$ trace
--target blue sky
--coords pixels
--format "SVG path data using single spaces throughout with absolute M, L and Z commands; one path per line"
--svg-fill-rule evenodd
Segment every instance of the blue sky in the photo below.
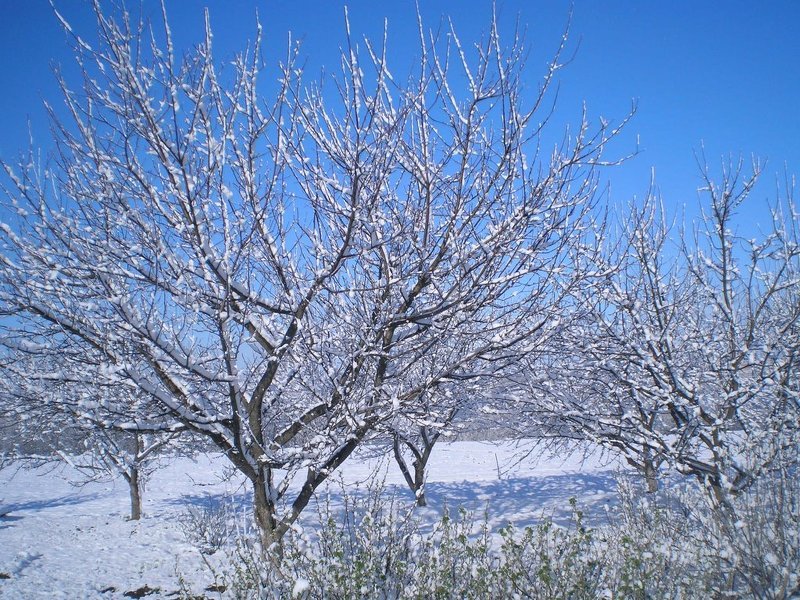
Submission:
M 667 205 L 695 207 L 699 182 L 694 153 L 703 145 L 712 166 L 724 155 L 756 155 L 768 161 L 762 183 L 742 217 L 752 222 L 763 221 L 767 197 L 774 196 L 776 174 L 800 173 L 800 2 L 694 2 L 681 0 L 665 2 L 575 0 L 569 46 L 578 53 L 560 78 L 559 115 L 574 122 L 585 101 L 591 118 L 622 119 L 635 99 L 639 111 L 618 145 L 620 154 L 634 148 L 638 138 L 640 154 L 629 163 L 605 173 L 614 200 L 621 201 L 646 192 L 652 167 Z M 348 4 L 353 33 L 377 36 L 388 18 L 390 55 L 395 66 L 409 63 L 416 53 L 414 0 L 382 2 L 357 0 L 167 0 L 167 8 L 178 45 L 188 45 L 202 36 L 202 6 L 209 5 L 218 59 L 229 57 L 255 33 L 254 16 L 257 9 L 266 34 L 265 60 L 273 64 L 281 57 L 288 30 L 304 41 L 304 50 L 312 74 L 325 64 L 335 66 L 337 49 L 343 40 L 343 6 Z M 8 161 L 28 145 L 28 121 L 34 134 L 34 146 L 48 147 L 49 129 L 42 103 L 48 99 L 58 107 L 59 96 L 50 65 L 63 65 L 68 76 L 74 76 L 69 48 L 47 0 L 0 0 L 0 157 Z M 527 28 L 531 54 L 528 70 L 532 87 L 558 42 L 569 11 L 569 1 L 496 0 L 502 28 L 509 33 L 517 16 Z M 419 0 L 425 23 L 432 28 L 449 15 L 464 42 L 477 39 L 491 15 L 491 2 L 484 0 Z M 91 36 L 93 25 L 85 1 L 55 0 L 58 7 L 78 31 Z M 159 15 L 158 3 L 144 0 L 145 13 Z M 138 8 L 139 0 L 127 3 Z

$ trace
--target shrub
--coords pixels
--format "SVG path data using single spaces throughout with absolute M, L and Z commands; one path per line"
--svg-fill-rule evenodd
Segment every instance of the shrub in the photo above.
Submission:
M 185 535 L 198 549 L 202 554 L 211 555 L 228 545 L 234 536 L 233 530 L 230 523 L 232 513 L 224 503 L 217 502 L 200 506 L 192 506 L 187 509 L 181 521 L 181 525 Z
M 318 527 L 294 528 L 285 540 L 282 558 L 266 559 L 254 541 L 243 538 L 229 551 L 224 583 L 235 598 L 379 599 L 534 598 L 546 600 L 678 598 L 742 598 L 774 599 L 800 597 L 800 483 L 786 471 L 767 474 L 745 493 L 733 497 L 728 512 L 712 505 L 699 485 L 672 486 L 658 495 L 645 494 L 625 480 L 619 484 L 619 500 L 602 523 L 589 528 L 576 501 L 572 501 L 572 519 L 562 524 L 545 517 L 536 525 L 520 529 L 510 524 L 493 533 L 487 514 L 481 519 L 463 510 L 445 513 L 432 525 L 426 524 L 412 508 L 402 509 L 381 485 L 375 486 L 363 493 L 342 491 L 342 506 L 327 499 L 318 506 Z

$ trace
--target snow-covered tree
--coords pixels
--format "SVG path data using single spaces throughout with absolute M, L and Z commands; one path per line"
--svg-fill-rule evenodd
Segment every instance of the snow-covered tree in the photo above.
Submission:
M 66 357 L 74 372 L 51 368 L 41 380 L 70 378 L 134 390 L 143 412 L 126 421 L 129 431 L 146 430 L 154 416 L 166 416 L 212 441 L 253 485 L 254 513 L 265 547 L 280 541 L 322 482 L 383 424 L 441 386 L 494 375 L 527 351 L 551 320 L 567 280 L 563 266 L 571 242 L 580 234 L 596 192 L 596 173 L 604 148 L 619 129 L 602 120 L 595 129 L 584 118 L 548 152 L 541 145 L 551 111 L 549 87 L 561 63 L 556 55 L 538 90 L 523 82 L 525 47 L 518 38 L 504 47 L 493 24 L 482 44 L 464 48 L 453 30 L 439 36 L 420 31 L 416 74 L 401 80 L 389 71 L 385 43 L 356 42 L 348 30 L 338 73 L 315 83 L 306 83 L 295 43 L 277 69 L 262 66 L 259 39 L 223 71 L 213 57 L 211 27 L 200 44 L 179 56 L 164 15 L 161 29 L 140 27 L 126 14 L 111 19 L 96 2 L 97 40 L 71 35 L 84 77 L 79 92 L 62 80 L 67 119 L 52 111 L 57 152 L 43 164 L 25 155 L 18 165 L 5 164 L 0 249 L 0 301 L 5 341 L 47 364 L 54 355 Z
M 452 386 L 439 386 L 436 390 L 424 391 L 422 396 L 414 402 L 413 411 L 399 412 L 389 424 L 389 434 L 391 438 L 394 459 L 414 496 L 418 506 L 427 506 L 427 501 L 424 488 L 427 472 L 427 466 L 435 446 L 444 433 L 451 435 L 455 432 L 454 422 L 462 406 L 463 401 L 453 395 Z
M 0 401 L 9 436 L 6 443 L 13 459 L 39 464 L 64 460 L 86 477 L 75 484 L 122 476 L 130 489 L 130 520 L 137 520 L 141 517 L 144 485 L 147 478 L 159 465 L 164 454 L 187 450 L 186 437 L 179 439 L 186 427 L 156 405 L 147 406 L 149 396 L 138 393 L 129 386 L 112 386 L 96 385 L 79 365 L 72 364 L 68 355 L 51 357 L 30 351 L 37 346 L 6 338 L 6 358 L 0 365 Z
M 130 520 L 138 520 L 142 517 L 143 495 L 146 480 L 157 468 L 165 450 L 175 443 L 180 434 L 167 432 L 154 434 L 140 432 L 99 428 L 90 422 L 84 442 L 86 453 L 73 457 L 68 457 L 70 464 L 87 477 L 87 481 L 97 481 L 111 477 L 121 476 L 128 485 L 130 501 Z
M 549 379 L 541 368 L 525 380 L 534 400 L 534 412 L 549 435 L 593 440 L 617 451 L 646 476 L 650 489 L 655 490 L 660 466 L 698 479 L 720 507 L 784 457 L 795 456 L 800 413 L 798 368 L 800 364 L 800 241 L 797 209 L 792 200 L 792 183 L 771 210 L 771 224 L 758 240 L 737 234 L 735 213 L 751 193 L 761 169 L 756 162 L 751 176 L 745 177 L 742 162 L 725 164 L 718 182 L 705 164 L 702 169 L 704 201 L 700 220 L 673 237 L 659 202 L 650 195 L 643 207 L 630 207 L 623 225 L 623 235 L 600 253 L 591 253 L 595 279 L 576 296 L 580 317 L 554 350 Z
M 414 495 L 418 506 L 426 506 L 425 483 L 428 473 L 428 466 L 438 441 L 466 436 L 470 438 L 485 439 L 485 436 L 516 435 L 521 429 L 518 418 L 519 405 L 508 400 L 508 389 L 515 389 L 507 381 L 519 379 L 517 374 L 518 366 L 504 362 L 502 368 L 493 373 L 484 368 L 481 377 L 449 382 L 427 391 L 412 404 L 397 412 L 387 425 L 395 462 L 399 468 L 407 485 Z M 565 308 L 561 304 L 564 298 L 556 296 L 552 305 L 542 304 L 541 311 L 550 311 L 554 316 L 529 342 L 523 361 L 526 371 L 540 368 L 535 358 L 543 347 L 548 347 L 561 328 L 562 319 L 554 317 Z

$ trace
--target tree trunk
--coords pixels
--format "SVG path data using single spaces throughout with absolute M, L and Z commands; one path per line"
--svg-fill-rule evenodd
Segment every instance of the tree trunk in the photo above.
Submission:
M 414 443 L 406 439 L 401 440 L 414 456 L 412 464 L 414 470 L 413 477 L 402 454 L 400 434 L 395 433 L 393 448 L 396 461 L 408 486 L 415 495 L 416 505 L 421 507 L 428 506 L 424 488 L 426 469 L 433 448 L 439 437 L 438 433 L 428 437 L 423 428 L 421 436 L 423 447 L 421 452 Z
M 637 457 L 641 460 L 636 460 L 630 456 L 625 457 L 627 462 L 631 466 L 644 477 L 648 493 L 655 493 L 659 490 L 658 469 L 656 463 L 653 459 L 651 453 L 647 452 Z
M 402 453 L 399 436 L 395 433 L 393 449 L 396 461 L 407 484 L 415 496 L 417 506 L 426 506 L 427 504 L 421 484 L 424 484 L 424 464 L 420 460 L 420 454 L 410 443 L 406 442 L 406 444 L 412 452 L 415 457 L 413 463 L 414 473 L 413 478 L 405 459 Z
M 654 493 L 658 491 L 659 487 L 659 483 L 657 474 L 657 470 L 651 459 L 645 459 L 644 464 L 644 476 L 646 481 L 648 493 Z
M 423 507 L 427 506 L 427 501 L 425 495 L 424 482 L 425 484 L 425 471 L 426 463 L 418 459 L 413 462 L 414 470 L 414 485 L 413 490 L 416 497 L 416 506 Z
M 128 474 L 124 476 L 129 485 L 130 503 L 130 520 L 138 520 L 141 518 L 142 500 L 142 493 L 138 467 L 136 466 L 132 466 Z
M 271 474 L 263 469 L 259 469 L 255 478 L 252 482 L 254 491 L 253 500 L 254 517 L 259 533 L 263 553 L 265 557 L 279 561 L 281 557 L 281 541 L 277 535 L 277 525 L 275 515 L 275 505 L 270 493 L 271 487 Z

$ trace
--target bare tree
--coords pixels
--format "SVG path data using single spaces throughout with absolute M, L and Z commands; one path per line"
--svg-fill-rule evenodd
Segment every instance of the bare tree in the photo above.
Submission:
M 51 357 L 34 352 L 30 343 L 14 343 L 6 337 L 6 349 L 14 350 L 0 366 L 0 400 L 11 438 L 23 442 L 11 452 L 14 459 L 41 464 L 64 460 L 85 477 L 79 484 L 120 476 L 128 484 L 130 495 L 130 520 L 141 519 L 144 482 L 160 463 L 164 453 L 188 449 L 186 445 L 180 446 L 180 436 L 186 427 L 157 406 L 147 406 L 149 397 L 131 390 L 130 386 L 102 386 L 80 376 L 89 374 L 79 365 L 72 365 L 69 356 Z
M 494 375 L 522 354 L 552 319 L 551 297 L 562 274 L 558 271 L 594 200 L 603 149 L 619 129 L 603 121 L 593 130 L 585 118 L 550 151 L 539 148 L 550 114 L 548 90 L 561 63 L 558 51 L 537 92 L 523 83 L 525 49 L 519 37 L 503 47 L 494 23 L 482 43 L 466 49 L 451 29 L 440 37 L 420 30 L 418 74 L 399 81 L 389 71 L 385 43 L 355 42 L 348 29 L 338 74 L 316 83 L 305 83 L 293 42 L 277 72 L 269 68 L 262 87 L 259 38 L 234 61 L 233 71 L 221 71 L 212 57 L 212 33 L 207 25 L 205 40 L 178 60 L 166 18 L 160 35 L 132 23 L 128 15 L 110 19 L 95 2 L 98 37 L 91 45 L 75 34 L 73 40 L 85 77 L 79 93 L 61 81 L 69 123 L 52 114 L 57 152 L 46 166 L 25 156 L 18 166 L 5 165 L 4 219 L 0 226 L 0 294 L 6 339 L 23 340 L 34 356 L 68 355 L 82 379 L 100 385 L 129 387 L 145 397 L 143 424 L 155 408 L 212 441 L 253 485 L 255 517 L 265 548 L 278 543 L 323 481 L 384 423 L 442 385 Z M 47 376 L 57 379 L 67 376 L 56 369 Z
M 604 253 L 590 255 L 597 278 L 577 296 L 583 320 L 570 329 L 552 365 L 552 380 L 534 373 L 526 383 L 538 401 L 536 413 L 552 435 L 589 439 L 620 452 L 630 464 L 645 474 L 650 490 L 656 489 L 659 468 L 663 466 L 701 481 L 716 505 L 727 506 L 726 498 L 750 486 L 759 475 L 777 466 L 775 461 L 793 453 L 800 418 L 798 389 L 800 297 L 800 241 L 791 181 L 784 198 L 772 208 L 772 223 L 761 239 L 747 239 L 735 233 L 735 212 L 750 194 L 761 170 L 758 162 L 753 164 L 753 174 L 745 178 L 742 162 L 724 164 L 719 183 L 702 163 L 705 197 L 701 220 L 673 238 L 659 202 L 651 195 L 643 207 L 631 207 L 623 226 L 623 235 Z
M 101 428 L 91 424 L 84 442 L 87 452 L 80 455 L 68 458 L 70 464 L 87 477 L 87 481 L 99 481 L 110 477 L 121 476 L 128 485 L 130 502 L 130 520 L 138 520 L 142 517 L 143 495 L 146 480 L 158 466 L 165 450 L 175 443 L 179 433 L 169 433 L 149 434 L 136 431 L 117 430 Z
M 444 434 L 454 434 L 454 421 L 462 406 L 463 400 L 455 396 L 450 386 L 439 386 L 436 390 L 426 391 L 423 396 L 414 402 L 413 411 L 399 412 L 389 424 L 389 434 L 391 438 L 394 458 L 407 484 L 414 495 L 417 506 L 426 506 L 425 483 L 427 472 L 427 467 L 435 445 Z

